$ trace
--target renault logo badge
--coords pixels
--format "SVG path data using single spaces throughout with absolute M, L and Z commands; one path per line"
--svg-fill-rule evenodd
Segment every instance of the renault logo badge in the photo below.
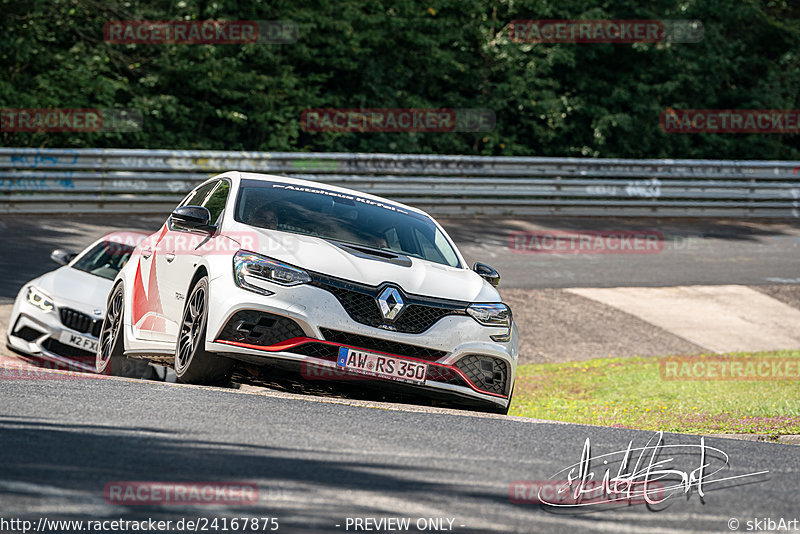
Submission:
M 385 320 L 392 321 L 398 316 L 405 306 L 404 300 L 397 289 L 393 287 L 386 287 L 376 299 Z

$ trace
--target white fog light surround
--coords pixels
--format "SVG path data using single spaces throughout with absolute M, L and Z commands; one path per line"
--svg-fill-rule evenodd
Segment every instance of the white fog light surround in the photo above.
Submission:
M 264 287 L 263 281 L 284 286 L 293 286 L 310 282 L 311 278 L 305 271 L 251 252 L 239 251 L 234 257 L 234 278 L 237 285 L 245 289 L 264 295 L 271 295 L 275 293 Z
M 506 333 L 497 335 L 490 336 L 493 341 L 502 342 L 510 341 L 511 333 L 512 315 L 511 310 L 507 305 L 500 303 L 476 303 L 469 306 L 466 311 L 471 316 L 479 323 L 485 326 L 498 327 L 503 327 L 507 329 Z
M 54 310 L 54 304 L 52 299 L 34 286 L 29 286 L 27 295 L 27 299 L 29 303 L 37 307 L 43 311 L 48 312 Z

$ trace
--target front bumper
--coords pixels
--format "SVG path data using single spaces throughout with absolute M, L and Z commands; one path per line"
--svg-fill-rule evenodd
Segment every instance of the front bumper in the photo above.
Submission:
M 467 315 L 445 315 L 420 335 L 389 331 L 357 322 L 351 318 L 334 295 L 323 289 L 309 285 L 286 287 L 275 285 L 275 295 L 264 296 L 239 288 L 230 277 L 220 276 L 210 281 L 210 295 L 213 303 L 209 311 L 207 350 L 241 360 L 256 363 L 272 360 L 297 361 L 303 369 L 327 369 L 332 380 L 342 376 L 343 371 L 336 364 L 336 355 L 341 347 L 361 350 L 426 364 L 428 369 L 424 383 L 412 386 L 503 407 L 508 405 L 516 370 L 518 346 L 518 334 L 514 326 L 510 342 L 500 343 L 491 340 L 490 336 L 502 333 L 504 329 L 483 326 Z M 257 325 L 259 314 L 273 318 Z
M 7 335 L 7 346 L 13 350 L 24 355 L 46 361 L 61 369 L 95 373 L 95 355 L 93 351 L 78 348 L 60 341 L 62 334 L 67 333 L 98 341 L 92 332 L 81 332 L 67 327 L 62 323 L 58 309 L 48 312 L 44 312 L 29 303 L 23 298 L 18 298 L 12 310 Z

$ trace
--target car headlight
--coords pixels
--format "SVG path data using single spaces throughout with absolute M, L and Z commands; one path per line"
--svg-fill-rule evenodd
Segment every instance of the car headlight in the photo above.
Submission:
M 55 308 L 53 300 L 34 286 L 29 286 L 27 294 L 27 298 L 28 302 L 37 307 L 43 311 L 47 312 L 51 311 Z
M 507 329 L 505 333 L 490 336 L 492 340 L 499 342 L 505 342 L 509 341 L 511 336 L 512 314 L 511 310 L 507 305 L 500 303 L 475 303 L 467 307 L 467 313 L 475 319 L 479 323 L 485 326 L 496 327 L 503 327 Z
M 239 251 L 234 257 L 234 278 L 238 286 L 263 295 L 270 295 L 275 294 L 268 289 L 262 281 L 285 286 L 293 286 L 310 282 L 311 278 L 305 271 L 251 252 Z

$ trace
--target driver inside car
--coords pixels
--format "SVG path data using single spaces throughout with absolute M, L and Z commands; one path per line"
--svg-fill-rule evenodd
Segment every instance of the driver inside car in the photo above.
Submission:
M 249 218 L 248 223 L 254 226 L 276 230 L 278 225 L 278 221 L 276 213 L 268 205 L 255 209 Z

